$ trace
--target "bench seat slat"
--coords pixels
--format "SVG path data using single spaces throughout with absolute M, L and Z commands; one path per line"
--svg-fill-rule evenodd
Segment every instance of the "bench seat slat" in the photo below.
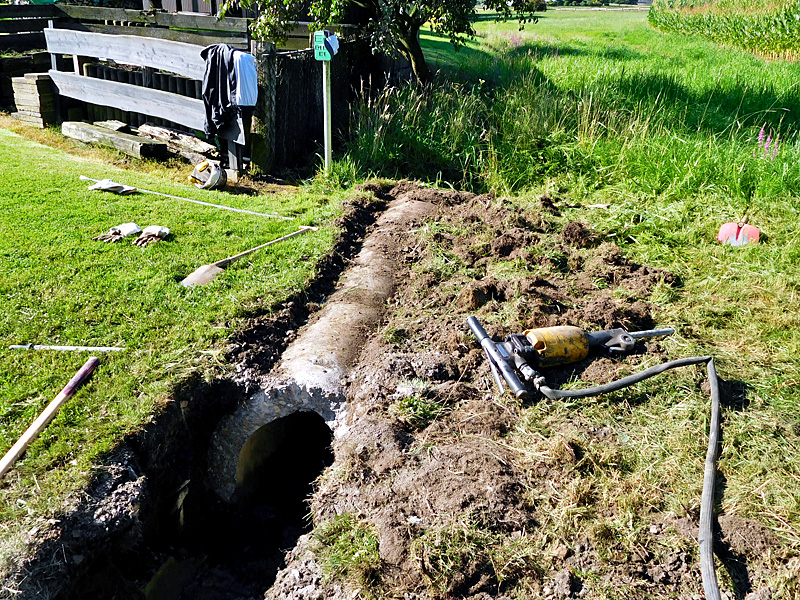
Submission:
M 174 122 L 199 131 L 203 130 L 205 122 L 205 111 L 203 101 L 162 91 L 119 82 L 82 76 L 50 69 L 49 74 L 59 94 L 72 98 L 98 105 L 111 107 L 126 111 L 141 113 Z

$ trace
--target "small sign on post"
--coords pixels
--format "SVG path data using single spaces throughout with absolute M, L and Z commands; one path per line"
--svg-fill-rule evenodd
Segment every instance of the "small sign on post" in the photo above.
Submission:
M 323 72 L 324 139 L 324 162 L 325 174 L 329 173 L 332 159 L 331 103 L 331 85 L 330 62 L 333 56 L 338 52 L 339 42 L 335 35 L 326 30 L 313 32 L 313 43 L 315 59 L 322 62 Z

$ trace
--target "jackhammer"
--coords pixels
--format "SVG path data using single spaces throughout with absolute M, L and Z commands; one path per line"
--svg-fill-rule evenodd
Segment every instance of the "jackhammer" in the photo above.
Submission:
M 671 335 L 675 329 L 660 329 L 632 332 L 619 328 L 595 332 L 588 332 L 576 326 L 559 326 L 527 330 L 520 334 L 507 335 L 503 342 L 493 342 L 476 317 L 472 316 L 467 319 L 467 323 L 486 353 L 493 376 L 501 393 L 505 391 L 503 379 L 518 398 L 528 397 L 528 391 L 514 372 L 514 368 L 540 392 L 547 396 L 543 390 L 544 378 L 533 368 L 556 366 L 578 362 L 586 358 L 591 350 L 599 350 L 611 356 L 618 356 L 632 351 L 637 340 Z
M 501 393 L 505 392 L 504 381 L 518 399 L 528 398 L 529 392 L 518 376 L 517 372 L 541 394 L 549 399 L 590 397 L 619 390 L 672 368 L 706 363 L 711 393 L 711 417 L 700 514 L 699 541 L 702 580 L 707 600 L 720 600 L 721 596 L 716 577 L 713 554 L 713 531 L 712 524 L 716 465 L 719 448 L 719 434 L 721 414 L 719 384 L 713 359 L 709 356 L 682 358 L 651 367 L 638 373 L 607 384 L 578 390 L 557 390 L 546 385 L 545 379 L 535 368 L 569 364 L 581 361 L 593 350 L 604 351 L 607 355 L 616 356 L 630 352 L 638 339 L 667 336 L 675 332 L 671 328 L 632 332 L 619 329 L 591 332 L 572 326 L 559 326 L 527 330 L 520 334 L 507 335 L 503 342 L 494 342 L 474 315 L 467 318 L 467 324 L 479 342 L 487 356 L 492 374 Z

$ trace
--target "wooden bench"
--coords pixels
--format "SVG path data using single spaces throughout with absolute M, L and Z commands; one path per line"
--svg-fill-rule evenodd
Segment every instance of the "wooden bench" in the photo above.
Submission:
M 179 124 L 191 130 L 202 132 L 205 122 L 205 109 L 203 100 L 191 96 L 149 87 L 154 74 L 163 71 L 175 74 L 197 83 L 182 86 L 193 91 L 197 90 L 205 72 L 205 62 L 199 53 L 205 46 L 172 40 L 144 37 L 137 35 L 120 35 L 55 28 L 44 29 L 47 50 L 51 55 L 52 67 L 49 73 L 58 95 L 92 104 L 109 107 L 123 111 L 139 113 Z M 128 82 L 102 79 L 88 76 L 89 69 L 84 69 L 87 58 L 141 67 L 143 72 L 142 85 L 136 85 Z M 233 134 L 227 142 L 230 169 L 238 170 L 242 168 L 241 159 L 244 149 L 231 141 L 237 137 Z M 73 59 L 73 72 L 58 71 L 56 57 L 60 55 L 71 55 Z

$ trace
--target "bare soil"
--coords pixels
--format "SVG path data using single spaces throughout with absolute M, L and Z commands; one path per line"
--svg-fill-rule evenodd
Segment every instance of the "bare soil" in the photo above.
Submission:
M 380 568 L 371 587 L 325 577 L 315 556 L 320 544 L 311 536 L 302 537 L 266 598 L 308 599 L 366 597 L 474 599 L 604 597 L 602 590 L 615 589 L 619 598 L 689 598 L 702 592 L 698 559 L 667 541 L 675 536 L 696 547 L 697 521 L 654 513 L 650 528 L 634 553 L 593 538 L 569 539 L 499 566 L 494 548 L 523 538 L 548 518 L 531 498 L 530 489 L 551 487 L 555 493 L 567 493 L 582 449 L 563 444 L 555 460 L 523 465 L 505 440 L 525 406 L 498 396 L 484 356 L 464 324 L 467 317 L 476 314 L 495 337 L 533 327 L 570 324 L 593 330 L 621 327 L 631 330 L 651 329 L 655 323 L 648 298 L 657 285 L 679 286 L 681 281 L 671 273 L 628 261 L 620 249 L 586 224 L 559 221 L 557 202 L 543 196 L 539 210 L 522 211 L 496 197 L 430 189 L 402 181 L 388 195 L 408 194 L 438 207 L 434 219 L 391 240 L 400 263 L 399 284 L 382 330 L 370 336 L 347 383 L 350 407 L 348 429 L 333 442 L 335 462 L 321 478 L 310 505 L 317 528 L 343 513 L 352 513 L 375 529 L 379 540 Z M 721 515 L 719 553 L 739 566 L 730 570 L 738 598 L 753 592 L 753 572 L 765 552 L 777 551 L 779 543 L 758 523 Z M 560 385 L 576 376 L 599 385 L 632 373 L 643 356 L 661 356 L 658 340 L 652 340 L 624 360 L 596 357 L 546 373 L 550 385 Z M 415 395 L 439 407 L 435 418 L 421 422 L 397 410 L 398 402 Z M 562 429 L 582 429 L 599 445 L 613 447 L 621 443 L 612 429 L 594 430 L 577 418 L 562 424 Z M 601 507 L 606 519 L 615 520 L 615 506 Z M 455 531 L 460 543 L 445 544 Z M 553 432 L 553 445 L 564 438 Z
M 522 598 L 605 598 L 610 588 L 618 598 L 699 598 L 702 590 L 696 554 L 684 549 L 696 546 L 697 523 L 693 516 L 651 513 L 649 526 L 634 546 L 613 545 L 599 531 L 533 548 L 523 546 L 549 519 L 547 502 L 537 501 L 536 489 L 569 495 L 584 449 L 568 442 L 568 432 L 581 432 L 597 447 L 613 453 L 622 443 L 613 428 L 597 428 L 575 416 L 553 427 L 546 458 L 523 461 L 508 441 L 527 405 L 497 394 L 486 360 L 464 322 L 475 314 L 496 337 L 534 327 L 569 324 L 593 330 L 621 327 L 631 330 L 651 329 L 656 321 L 648 299 L 657 285 L 680 286 L 679 278 L 662 270 L 634 263 L 588 224 L 562 221 L 557 200 L 544 196 L 536 209 L 522 210 L 497 197 L 426 188 L 407 181 L 396 185 L 366 184 L 342 218 L 343 235 L 309 290 L 253 317 L 249 327 L 229 343 L 229 359 L 237 365 L 235 380 L 208 385 L 189 382 L 155 422 L 114 454 L 74 511 L 32 533 L 38 553 L 22 564 L 13 583 L 17 598 L 140 598 L 149 577 L 181 551 L 164 524 L 178 530 L 175 512 L 214 509 L 202 490 L 184 485 L 202 480 L 207 441 L 216 422 L 270 370 L 297 331 L 336 288 L 336 281 L 364 235 L 377 235 L 398 259 L 397 287 L 381 329 L 370 334 L 346 382 L 349 407 L 347 427 L 333 438 L 334 463 L 321 475 L 309 504 L 314 528 L 321 528 L 338 514 L 351 513 L 377 533 L 380 565 L 365 581 L 325 575 L 319 561 L 319 543 L 312 533 L 302 536 L 282 561 L 244 548 L 238 565 L 213 577 L 214 584 L 186 584 L 193 597 L 294 599 L 303 600 L 370 598 L 459 598 L 479 600 Z M 757 587 L 762 556 L 782 552 L 778 540 L 760 524 L 739 517 L 720 515 L 717 550 L 738 598 L 767 600 L 771 590 Z M 656 339 L 621 361 L 599 356 L 545 373 L 551 387 L 578 377 L 599 385 L 636 371 L 641 359 L 664 354 Z M 370 231 L 374 211 L 402 193 L 435 206 L 434 216 L 402 232 Z M 169 576 L 202 569 L 194 558 L 184 556 Z M 410 398 L 435 409 L 422 417 L 401 409 Z M 621 517 L 612 505 L 596 507 L 610 523 Z M 577 496 L 576 505 L 599 500 Z

